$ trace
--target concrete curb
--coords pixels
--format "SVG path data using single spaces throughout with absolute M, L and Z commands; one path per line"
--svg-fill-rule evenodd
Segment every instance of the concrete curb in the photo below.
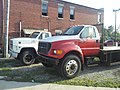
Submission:
M 0 60 L 12 60 L 15 59 L 11 57 L 7 58 L 2 57 L 1 59 L 0 57 Z
M 98 87 L 91 87 L 79 86 L 67 85 L 63 85 L 51 84 L 47 84 L 35 83 L 25 82 L 21 82 L 7 81 L 0 80 L 0 90 L 120 90 L 120 88 L 112 88 Z

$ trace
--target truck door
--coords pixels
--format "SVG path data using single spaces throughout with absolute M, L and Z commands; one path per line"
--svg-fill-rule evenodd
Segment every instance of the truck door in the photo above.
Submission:
M 97 55 L 98 55 L 100 47 L 100 44 L 98 39 L 97 41 L 96 34 L 97 36 L 95 29 L 94 28 L 89 26 L 90 27 L 85 27 L 81 33 L 80 36 L 79 45 L 83 52 L 84 56 L 89 56 L 94 55 L 92 56 Z

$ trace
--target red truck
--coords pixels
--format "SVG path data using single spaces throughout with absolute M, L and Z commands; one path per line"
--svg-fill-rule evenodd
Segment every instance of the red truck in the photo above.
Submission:
M 97 57 L 101 58 L 102 61 L 105 61 L 110 62 L 112 58 L 111 57 L 111 53 L 112 55 L 113 51 L 115 51 L 114 55 L 118 54 L 120 54 L 116 52 L 120 51 L 120 48 L 110 49 L 108 47 L 100 48 L 100 36 L 98 31 L 96 27 L 91 25 L 82 25 L 78 26 L 74 26 L 67 29 L 62 35 L 58 36 L 56 36 L 44 39 L 43 40 L 39 42 L 38 48 L 38 52 L 40 60 L 44 66 L 49 67 L 57 66 L 58 69 L 62 76 L 66 77 L 67 78 L 73 78 L 77 76 L 83 68 L 84 65 L 88 57 L 91 58 Z M 112 50 L 112 53 L 111 52 Z

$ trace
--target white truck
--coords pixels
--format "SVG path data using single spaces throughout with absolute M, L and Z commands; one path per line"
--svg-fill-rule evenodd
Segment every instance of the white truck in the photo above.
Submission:
M 32 64 L 36 61 L 38 46 L 38 42 L 42 39 L 53 36 L 51 34 L 51 32 L 39 31 L 41 32 L 33 32 L 29 37 L 25 37 L 17 38 L 10 39 L 9 50 L 9 52 L 11 56 L 12 57 L 21 61 L 23 64 L 28 65 Z

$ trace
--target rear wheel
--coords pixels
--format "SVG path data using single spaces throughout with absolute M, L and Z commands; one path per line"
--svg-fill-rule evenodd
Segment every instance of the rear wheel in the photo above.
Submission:
M 21 55 L 20 56 L 20 60 L 23 64 L 28 65 L 30 65 L 34 63 L 35 61 L 35 55 L 36 57 L 35 53 L 30 50 L 31 51 L 23 51 Z
M 67 56 L 66 56 L 60 64 L 59 66 L 60 68 L 60 72 L 62 75 L 63 76 L 67 78 L 74 78 L 75 77 L 80 73 L 81 69 L 81 61 L 79 57 L 75 55 L 71 54 Z

